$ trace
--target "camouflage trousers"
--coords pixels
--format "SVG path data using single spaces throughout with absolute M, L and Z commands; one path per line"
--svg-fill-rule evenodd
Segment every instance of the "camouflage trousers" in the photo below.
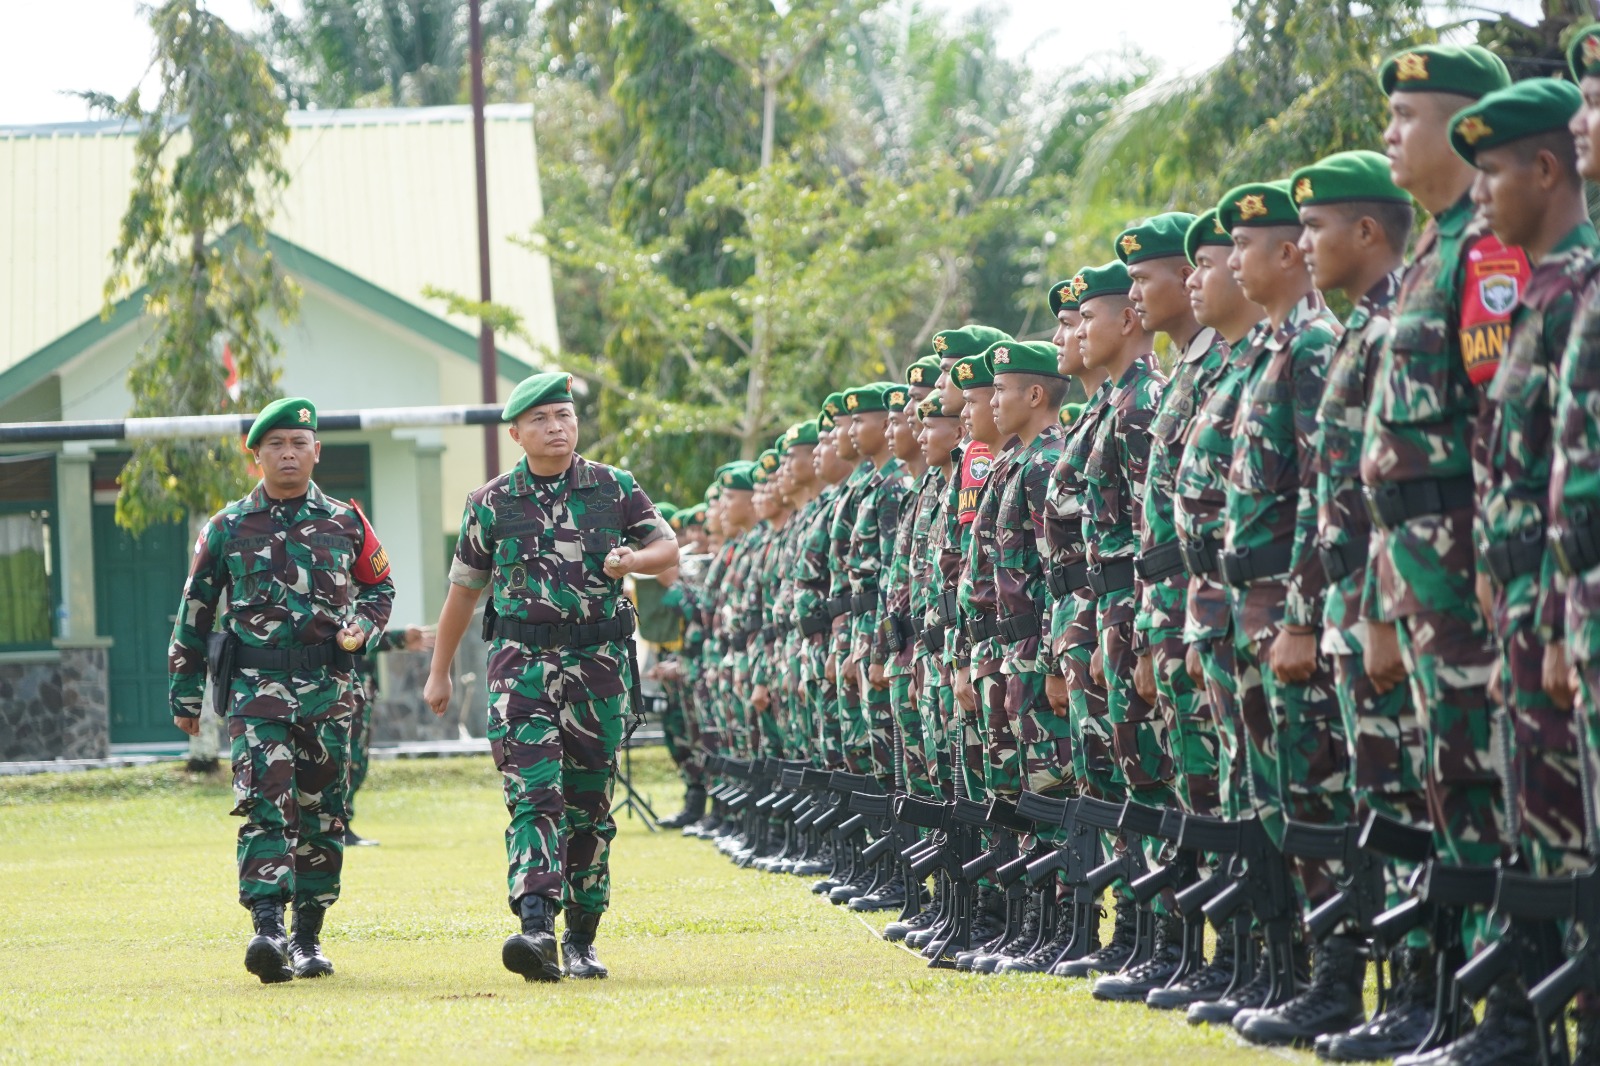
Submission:
M 1158 629 L 1149 632 L 1149 645 L 1157 691 L 1157 707 L 1166 725 L 1174 763 L 1176 790 L 1185 811 L 1205 815 L 1215 815 L 1219 809 L 1218 780 L 1218 733 L 1209 708 L 1205 689 L 1189 676 L 1185 660 L 1187 649 L 1180 629 Z
M 1067 715 L 1056 715 L 1050 705 L 1045 687 L 1046 673 L 1036 670 L 1003 674 L 1005 686 L 1004 697 L 1009 726 L 1017 744 L 1022 789 L 1043 794 L 1058 794 L 1075 783 L 1071 722 Z
M 836 689 L 836 715 L 844 761 L 850 772 L 865 774 L 871 772 L 871 728 L 858 680 L 845 680 L 841 664 L 840 676 Z
M 927 768 L 931 789 L 940 797 L 948 795 L 953 785 L 952 768 L 948 747 L 954 708 L 954 695 L 946 671 L 931 653 L 918 656 L 914 663 L 918 680 L 915 702 L 923 741 L 923 763 Z
M 1116 764 L 1108 712 L 1106 690 L 1092 679 L 1090 667 L 1094 645 L 1082 645 L 1067 650 L 1059 664 L 1069 689 L 1069 735 L 1072 749 L 1074 777 L 1090 795 L 1108 800 L 1120 797 L 1125 786 Z
M 1199 639 L 1195 644 L 1202 667 L 1207 706 L 1218 737 L 1218 812 L 1221 817 L 1235 819 L 1251 808 L 1243 777 L 1246 765 L 1242 724 L 1240 720 L 1236 689 L 1234 639 L 1231 630 L 1223 636 Z
M 909 672 L 890 677 L 890 701 L 898 731 L 897 744 L 898 763 L 896 777 L 899 787 L 910 794 L 926 798 L 938 795 L 934 778 L 934 764 L 930 764 L 925 725 L 919 705 L 920 699 L 913 696 L 913 674 Z M 917 671 L 918 667 L 913 665 L 910 670 Z
M 488 734 L 495 765 L 502 772 L 504 796 L 510 819 L 505 835 L 508 863 L 508 901 L 514 914 L 521 896 L 538 895 L 584 913 L 604 913 L 610 901 L 609 848 L 617 830 L 611 811 L 616 755 L 624 728 L 626 694 L 577 703 L 514 693 L 492 693 Z
M 355 798 L 367 778 L 370 768 L 370 759 L 373 713 L 378 694 L 376 686 L 372 680 L 358 680 L 354 687 L 357 707 L 350 720 L 349 757 L 349 782 L 346 799 L 346 820 L 353 820 L 355 812 Z
M 897 712 L 890 687 L 879 689 L 868 685 L 866 698 L 862 701 L 862 709 L 868 724 L 869 750 L 868 772 L 882 784 L 889 785 L 893 782 L 897 767 L 896 748 Z M 862 672 L 868 668 L 863 662 Z
M 1600 840 L 1600 657 L 1589 656 L 1586 649 L 1570 648 L 1579 683 L 1573 711 L 1580 752 L 1580 765 L 1583 771 L 1584 805 L 1587 838 L 1593 848 Z
M 1279 630 L 1258 641 L 1240 634 L 1236 627 L 1235 658 L 1236 697 L 1246 738 L 1247 779 L 1252 806 L 1275 843 L 1282 843 L 1287 817 L 1323 826 L 1350 823 L 1355 813 L 1349 785 L 1349 752 L 1328 658 L 1318 650 L 1315 673 L 1305 682 L 1280 682 L 1265 659 Z M 1335 894 L 1337 866 L 1321 860 L 1294 859 L 1291 863 L 1305 899 L 1314 908 Z
M 952 761 L 959 795 L 977 801 L 987 799 L 987 761 L 984 724 L 983 691 L 974 678 L 978 703 L 977 710 L 969 711 L 956 702 L 955 710 L 958 726 L 951 730 L 949 738 Z
M 664 743 L 684 785 L 699 785 L 703 783 L 703 768 L 698 758 L 685 702 L 688 694 L 682 682 L 663 682 L 664 709 L 661 718 Z
M 1364 645 L 1366 628 L 1359 625 L 1343 633 L 1346 646 L 1357 650 L 1332 655 L 1335 688 L 1351 755 L 1351 780 L 1358 821 L 1374 810 L 1411 826 L 1428 821 L 1420 722 L 1414 710 L 1409 687 L 1402 683 L 1386 693 L 1379 693 L 1366 672 Z M 1387 908 L 1397 906 L 1410 896 L 1408 888 L 1415 864 L 1385 858 L 1384 876 Z M 1426 935 L 1420 929 L 1408 939 L 1413 947 L 1426 947 Z
M 1102 668 L 1106 679 L 1108 718 L 1111 728 L 1116 762 L 1127 791 L 1127 798 L 1153 806 L 1168 806 L 1176 802 L 1174 761 L 1170 750 L 1166 721 L 1153 705 L 1137 692 L 1133 681 L 1137 658 L 1133 649 L 1134 626 L 1132 620 L 1101 629 Z
M 1535 616 L 1526 613 L 1502 629 L 1501 652 L 1498 665 L 1501 698 L 1500 729 L 1508 749 L 1507 802 L 1511 832 L 1532 872 L 1545 876 L 1583 869 L 1590 864 L 1586 834 L 1582 760 L 1575 712 L 1559 708 L 1544 690 L 1542 675 L 1544 644 L 1538 635 Z
M 973 683 L 977 696 L 979 721 L 982 731 L 982 747 L 984 774 L 984 798 L 991 798 L 996 795 L 1014 795 L 1022 789 L 1021 761 L 1018 744 L 1006 707 L 1006 678 L 997 668 L 997 662 L 984 667 L 990 671 L 982 676 L 974 676 Z
M 329 908 L 339 897 L 348 781 L 350 714 L 303 720 L 269 719 L 232 715 L 228 718 L 235 804 L 231 813 L 245 819 L 237 834 L 240 903 L 248 908 L 254 899 L 269 898 Z
M 1488 865 L 1503 856 L 1504 793 L 1492 754 L 1493 733 L 1487 688 L 1498 655 L 1475 605 L 1453 612 L 1422 612 L 1399 620 L 1397 627 L 1400 647 L 1423 732 L 1428 806 L 1439 854 L 1455 864 Z

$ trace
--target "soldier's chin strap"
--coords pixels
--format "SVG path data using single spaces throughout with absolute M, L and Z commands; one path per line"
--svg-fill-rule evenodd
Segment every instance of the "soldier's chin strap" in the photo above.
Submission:
M 629 627 L 630 631 L 629 635 L 623 638 L 626 646 L 630 675 L 629 694 L 630 712 L 627 726 L 622 741 L 622 746 L 626 748 L 632 736 L 644 719 L 642 686 L 635 635 L 637 631 L 637 621 L 635 616 L 634 625 Z M 619 605 L 619 612 L 636 615 L 636 610 L 632 602 L 623 596 Z

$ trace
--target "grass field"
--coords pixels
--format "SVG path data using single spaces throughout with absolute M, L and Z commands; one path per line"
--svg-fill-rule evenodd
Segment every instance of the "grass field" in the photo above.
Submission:
M 501 802 L 497 776 L 485 758 L 377 763 L 361 800 L 360 829 L 384 842 L 347 856 L 343 900 L 329 915 L 324 942 L 339 971 L 330 979 L 262 987 L 241 965 L 249 915 L 235 903 L 230 790 L 221 775 L 198 779 L 173 766 L 0 780 L 0 1062 L 249 1061 L 264 1063 L 343 1061 L 585 1062 L 1138 1063 L 1311 1062 L 1311 1056 L 1248 1049 L 1229 1033 L 1190 1029 L 1180 1017 L 1092 1001 L 1086 983 L 1034 976 L 983 977 L 929 970 L 908 952 L 880 941 L 856 916 L 811 897 L 801 880 L 735 869 L 709 845 L 623 821 L 613 854 L 614 900 L 599 942 L 610 980 L 533 986 L 500 968 L 499 945 L 515 927 L 504 900 Z M 677 795 L 659 750 L 636 760 L 637 776 L 668 814 Z

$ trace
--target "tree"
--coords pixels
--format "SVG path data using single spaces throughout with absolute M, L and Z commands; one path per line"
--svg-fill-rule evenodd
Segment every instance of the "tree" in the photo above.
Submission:
M 171 0 L 150 12 L 161 97 L 146 109 L 137 89 L 120 101 L 98 93 L 86 97 L 138 127 L 132 187 L 104 291 L 107 315 L 113 302 L 142 285 L 145 316 L 154 329 L 128 374 L 133 416 L 203 414 L 256 409 L 268 400 L 276 380 L 274 320 L 294 314 L 297 293 L 265 249 L 272 200 L 289 179 L 280 157 L 287 138 L 285 104 L 260 53 L 195 0 Z M 121 474 L 115 519 L 136 534 L 151 524 L 214 511 L 247 485 L 245 457 L 236 438 L 141 441 Z M 238 370 L 238 397 L 230 396 L 224 351 Z

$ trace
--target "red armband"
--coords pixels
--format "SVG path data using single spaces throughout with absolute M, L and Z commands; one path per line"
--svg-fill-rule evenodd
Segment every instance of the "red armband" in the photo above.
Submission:
M 961 525 L 968 525 L 975 519 L 982 489 L 993 466 L 993 456 L 986 444 L 972 440 L 964 451 L 960 473 L 958 496 L 958 520 Z
M 358 504 L 353 499 L 349 502 L 357 515 L 363 530 L 363 542 L 357 559 L 352 568 L 352 574 L 359 583 L 366 585 L 375 585 L 387 578 L 390 569 L 387 554 Z
M 1464 365 L 1474 385 L 1485 385 L 1494 377 L 1509 337 L 1511 315 L 1532 273 L 1525 255 L 1520 248 L 1508 248 L 1491 234 L 1473 243 L 1465 254 L 1459 337 Z

